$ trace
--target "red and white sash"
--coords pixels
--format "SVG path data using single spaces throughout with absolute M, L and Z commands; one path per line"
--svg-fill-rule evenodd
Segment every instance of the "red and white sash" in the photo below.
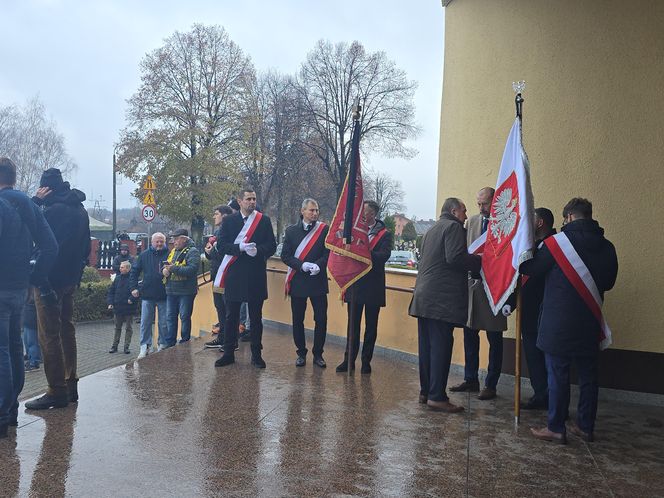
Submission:
M 321 222 L 316 222 L 316 224 L 303 239 L 298 246 L 294 254 L 294 257 L 302 261 L 306 258 L 308 254 L 311 250 L 327 225 Z M 290 267 L 288 267 L 285 283 L 285 294 L 289 295 L 291 282 L 294 277 L 296 272 Z
M 233 244 L 239 244 L 242 242 L 249 242 L 255 231 L 263 215 L 259 212 L 254 210 L 244 223 L 243 227 L 235 239 Z M 213 286 L 213 291 L 223 293 L 225 286 L 225 280 L 230 266 L 237 260 L 239 256 L 233 256 L 226 254 L 222 260 L 222 261 L 217 272 Z
M 368 236 L 370 243 L 368 248 L 372 251 L 378 243 L 384 236 L 387 232 L 386 228 L 383 228 L 380 230 L 375 234 L 369 234 Z
M 545 238 L 544 242 L 558 265 L 596 318 L 601 327 L 599 339 L 600 350 L 606 349 L 612 342 L 612 336 L 611 331 L 603 316 L 602 311 L 603 300 L 590 272 L 564 232 Z
M 481 255 L 483 252 L 487 237 L 487 231 L 483 232 L 468 248 L 468 254 L 476 254 Z

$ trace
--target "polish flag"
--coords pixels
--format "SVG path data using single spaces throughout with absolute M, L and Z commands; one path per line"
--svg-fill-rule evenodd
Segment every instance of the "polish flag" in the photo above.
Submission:
M 482 274 L 485 291 L 493 313 L 497 315 L 517 285 L 519 265 L 533 256 L 534 236 L 534 211 L 533 198 L 530 180 L 530 170 L 527 156 L 523 148 L 521 138 L 521 120 L 517 117 L 511 129 L 505 148 L 498 177 L 482 252 Z

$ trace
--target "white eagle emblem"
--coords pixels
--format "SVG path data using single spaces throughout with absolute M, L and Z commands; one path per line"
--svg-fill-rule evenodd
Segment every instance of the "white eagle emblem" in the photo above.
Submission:
M 512 188 L 505 188 L 494 200 L 493 208 L 494 216 L 489 219 L 493 222 L 490 228 L 493 237 L 500 243 L 502 238 L 510 235 L 516 226 L 518 214 L 515 210 L 518 203 L 517 197 L 512 197 Z

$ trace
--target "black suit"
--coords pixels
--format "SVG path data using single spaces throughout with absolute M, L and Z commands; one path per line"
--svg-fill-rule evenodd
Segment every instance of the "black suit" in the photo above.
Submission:
M 313 353 L 314 357 L 322 356 L 326 336 L 327 322 L 327 301 L 328 285 L 326 268 L 329 252 L 325 245 L 325 241 L 328 231 L 328 227 L 323 228 L 316 241 L 304 259 L 295 258 L 295 252 L 300 243 L 315 226 L 310 226 L 306 231 L 302 221 L 287 228 L 285 234 L 281 255 L 281 260 L 295 272 L 290 284 L 289 294 L 291 298 L 293 336 L 298 356 L 306 356 L 307 352 L 304 330 L 304 320 L 308 299 L 312 302 L 315 324 Z M 301 270 L 303 262 L 313 263 L 319 266 L 320 271 L 316 276 Z
M 227 270 L 224 289 L 224 299 L 226 306 L 226 329 L 224 337 L 224 348 L 227 355 L 233 354 L 237 338 L 239 319 L 240 307 L 243 302 L 248 302 L 248 310 L 252 325 L 251 332 L 252 355 L 259 356 L 262 348 L 262 305 L 268 295 L 267 290 L 266 261 L 276 250 L 276 244 L 270 218 L 263 214 L 254 233 L 248 242 L 256 243 L 257 253 L 255 257 L 251 257 L 245 252 L 240 251 L 239 244 L 235 244 L 235 239 L 244 226 L 244 218 L 240 211 L 224 218 L 216 245 L 217 253 L 238 257 Z
M 362 362 L 367 364 L 371 361 L 377 336 L 378 319 L 380 308 L 386 306 L 385 271 L 385 264 L 390 256 L 392 248 L 392 234 L 387 230 L 371 251 L 372 265 L 371 271 L 351 286 L 345 294 L 344 301 L 349 303 L 348 310 L 349 330 L 352 326 L 353 336 L 353 355 L 350 363 L 354 364 L 359 349 L 360 327 L 363 309 L 365 316 L 365 330 L 362 354 Z M 377 220 L 369 233 L 371 239 L 379 234 L 385 227 L 383 221 Z M 348 336 L 344 361 L 348 360 Z

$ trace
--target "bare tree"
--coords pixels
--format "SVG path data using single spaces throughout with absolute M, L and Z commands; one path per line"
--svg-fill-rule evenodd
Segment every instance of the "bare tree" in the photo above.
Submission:
M 377 202 L 380 208 L 380 212 L 383 217 L 404 210 L 403 197 L 404 199 L 404 192 L 400 181 L 383 172 L 376 172 L 366 169 L 363 178 L 365 182 L 365 197 L 370 198 Z
M 47 118 L 45 107 L 37 96 L 27 102 L 23 107 L 16 106 L 0 107 L 0 156 L 10 157 L 17 166 L 17 188 L 23 191 L 31 193 L 35 191 L 38 186 L 42 171 L 52 167 L 62 170 L 63 176 L 67 176 L 76 169 L 76 164 L 66 151 L 64 136 L 57 130 L 57 126 L 54 120 Z
M 389 156 L 414 157 L 415 151 L 405 146 L 406 140 L 416 137 L 420 131 L 414 123 L 414 107 L 413 98 L 417 83 L 408 80 L 404 71 L 400 69 L 382 52 L 367 53 L 360 42 L 334 44 L 321 40 L 308 55 L 300 70 L 298 85 L 298 90 L 304 102 L 306 113 L 303 117 L 310 128 L 304 141 L 334 181 L 339 196 L 348 169 L 352 124 L 352 107 L 356 98 L 362 107 L 361 130 L 361 144 L 363 152 L 380 151 Z
M 204 218 L 221 198 L 227 198 L 241 180 L 237 175 L 237 146 L 241 139 L 241 108 L 254 74 L 252 62 L 231 39 L 222 27 L 195 24 L 188 33 L 176 32 L 166 40 L 163 46 L 146 55 L 141 64 L 141 86 L 128 102 L 127 127 L 121 132 L 119 166 L 122 173 L 138 183 L 147 172 L 154 176 L 158 184 L 157 199 L 161 213 L 180 221 L 191 220 L 192 236 L 197 241 L 202 235 Z

